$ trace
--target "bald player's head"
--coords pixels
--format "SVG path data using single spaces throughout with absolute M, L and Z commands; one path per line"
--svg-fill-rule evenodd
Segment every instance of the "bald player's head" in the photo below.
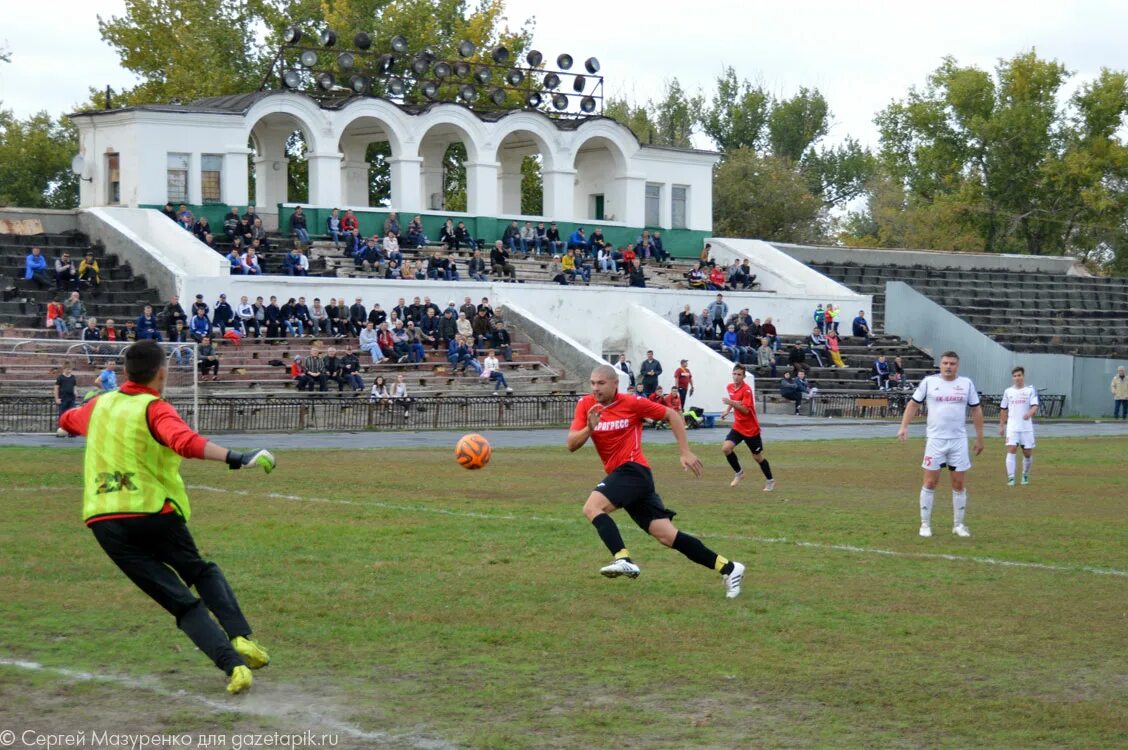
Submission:
M 618 381 L 618 373 L 614 367 L 605 364 L 596 366 L 592 372 L 593 379 L 597 375 L 616 381 Z
M 607 404 L 614 400 L 617 394 L 619 381 L 618 374 L 614 368 L 609 365 L 598 365 L 591 371 L 591 393 L 598 403 Z

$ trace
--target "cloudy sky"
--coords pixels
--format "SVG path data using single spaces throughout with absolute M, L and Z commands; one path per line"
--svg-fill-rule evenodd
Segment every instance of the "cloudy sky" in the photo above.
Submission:
M 951 0 L 943 4 L 883 0 L 768 2 L 757 0 L 572 0 L 555 4 L 541 0 L 507 0 L 508 16 L 514 24 L 535 15 L 534 45 L 550 57 L 566 50 L 580 60 L 593 55 L 601 59 L 607 94 L 642 101 L 660 96 L 665 81 L 676 76 L 686 89 L 711 91 L 715 78 L 725 65 L 782 97 L 793 94 L 799 86 L 818 87 L 828 99 L 834 119 L 829 139 L 837 141 L 849 134 L 875 146 L 874 114 L 913 85 L 920 85 L 946 54 L 964 63 L 991 69 L 999 59 L 1035 47 L 1040 56 L 1060 59 L 1075 75 L 1073 85 L 1093 77 L 1103 67 L 1128 69 L 1128 3 L 1123 0 L 1083 0 L 1051 3 L 1007 0 Z M 56 115 L 86 98 L 87 86 L 129 86 L 133 80 L 98 34 L 96 17 L 123 13 L 123 0 L 39 0 L 4 13 L 0 43 L 12 53 L 13 63 L 0 66 L 0 105 L 23 117 L 42 108 Z

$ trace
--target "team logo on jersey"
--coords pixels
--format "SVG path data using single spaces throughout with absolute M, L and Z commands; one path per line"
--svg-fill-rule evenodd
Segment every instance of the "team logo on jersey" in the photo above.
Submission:
M 601 422 L 595 427 L 594 431 L 610 431 L 624 429 L 628 428 L 630 425 L 630 419 L 620 419 L 618 420 L 610 420 L 605 422 Z
M 124 490 L 131 490 L 135 491 L 139 488 L 130 480 L 134 476 L 134 472 L 102 472 L 97 475 L 96 480 L 99 484 L 95 493 L 99 495 L 117 492 Z

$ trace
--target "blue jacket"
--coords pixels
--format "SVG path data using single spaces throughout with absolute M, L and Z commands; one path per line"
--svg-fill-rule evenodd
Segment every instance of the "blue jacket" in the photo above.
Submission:
M 33 278 L 34 273 L 40 271 L 45 271 L 47 268 L 46 258 L 42 255 L 36 256 L 30 253 L 25 259 L 25 280 L 29 280 Z
M 737 347 L 737 339 L 735 331 L 726 331 L 722 340 L 722 345 L 725 347 Z
M 197 336 L 209 336 L 211 333 L 211 325 L 207 318 L 196 315 L 191 318 L 190 325 L 190 329 L 191 333 Z
M 157 320 L 155 316 L 147 317 L 143 314 L 137 318 L 136 323 L 137 333 L 138 339 L 154 338 L 158 331 Z
M 588 241 L 578 229 L 569 237 L 569 245 L 577 245 L 587 247 L 588 245 Z

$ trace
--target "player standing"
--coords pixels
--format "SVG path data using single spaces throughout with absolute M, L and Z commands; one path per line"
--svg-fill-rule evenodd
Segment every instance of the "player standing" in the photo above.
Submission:
M 733 383 L 726 386 L 728 397 L 721 400 L 728 407 L 721 416 L 723 420 L 730 413 L 735 413 L 733 426 L 722 445 L 722 451 L 736 474 L 729 486 L 736 487 L 744 477 L 744 472 L 734 450 L 741 442 L 746 443 L 766 479 L 763 491 L 768 492 L 774 490 L 774 480 L 768 460 L 763 455 L 763 447 L 760 428 L 755 409 L 753 392 L 745 381 L 746 375 L 745 367 L 738 363 L 733 367 L 732 374 Z
M 971 537 L 970 532 L 964 522 L 967 498 L 965 486 L 965 473 L 971 467 L 965 422 L 967 409 L 970 408 L 976 433 L 974 452 L 977 456 L 983 451 L 984 429 L 983 416 L 978 393 L 970 379 L 958 375 L 959 355 L 949 350 L 940 357 L 940 374 L 924 377 L 907 405 L 897 437 L 901 440 L 907 440 L 909 422 L 919 413 L 920 405 L 927 400 L 927 441 L 923 463 L 923 484 L 920 494 L 921 521 L 920 536 L 931 537 L 931 515 L 935 491 L 942 467 L 947 466 L 951 472 L 953 505 L 953 533 L 961 537 Z
M 700 477 L 702 463 L 689 448 L 685 424 L 681 414 L 660 403 L 618 392 L 618 375 L 614 367 L 602 364 L 591 372 L 591 393 L 578 401 L 567 441 L 568 450 L 575 452 L 591 438 L 608 474 L 592 491 L 584 504 L 583 512 L 615 559 L 600 571 L 606 577 L 638 577 L 641 569 L 632 560 L 611 513 L 622 507 L 637 525 L 664 545 L 680 552 L 692 561 L 721 573 L 728 599 L 739 596 L 745 565 L 717 555 L 696 538 L 675 528 L 671 520 L 677 513 L 666 508 L 656 491 L 651 471 L 642 450 L 642 419 L 667 420 L 680 448 L 680 462 L 683 468 Z
M 1005 437 L 1006 451 L 1005 463 L 1009 486 L 1015 486 L 1016 460 L 1017 447 L 1021 446 L 1023 453 L 1023 470 L 1021 480 L 1022 485 L 1029 485 L 1029 476 L 1032 465 L 1035 442 L 1033 423 L 1032 419 L 1039 407 L 1037 390 L 1031 386 L 1026 386 L 1024 380 L 1024 367 L 1018 366 L 1012 369 L 1012 386 L 1004 391 L 1000 404 L 999 435 Z
M 182 457 L 224 461 L 233 469 L 254 465 L 270 473 L 276 464 L 273 456 L 265 449 L 243 454 L 224 449 L 192 431 L 169 403 L 160 398 L 168 376 L 166 357 L 155 340 L 143 340 L 125 349 L 125 364 L 128 381 L 118 390 L 108 392 L 60 415 L 59 425 L 70 434 L 87 436 L 85 452 L 83 519 L 104 551 L 131 581 L 175 617 L 177 625 L 229 678 L 227 692 L 240 693 L 252 685 L 251 669 L 269 664 L 269 654 L 250 637 L 252 632 L 222 571 L 213 563 L 202 559 L 187 525 L 191 513 L 188 497 L 179 470 Z M 200 597 L 194 596 L 188 586 L 194 586 Z

